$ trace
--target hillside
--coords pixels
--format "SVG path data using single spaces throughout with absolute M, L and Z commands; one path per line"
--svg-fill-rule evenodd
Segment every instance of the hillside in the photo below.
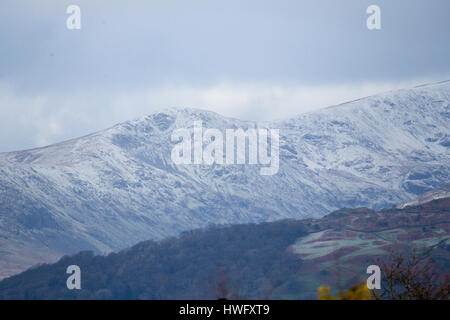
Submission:
M 442 187 L 437 189 L 432 190 L 425 193 L 412 200 L 408 201 L 402 203 L 397 205 L 396 208 L 400 208 L 400 209 L 404 208 L 408 206 L 417 206 L 421 204 L 429 202 L 433 200 L 450 197 L 450 182 Z
M 449 274 L 450 248 L 450 198 L 436 200 L 417 206 L 410 206 L 404 209 L 389 209 L 374 211 L 366 208 L 338 210 L 318 220 L 287 220 L 270 223 L 218 226 L 183 233 L 180 237 L 158 241 L 146 241 L 118 253 L 112 253 L 106 256 L 97 256 L 90 252 L 64 257 L 56 264 L 39 266 L 0 282 L 0 299 L 217 299 L 227 292 L 227 298 L 293 299 L 315 298 L 319 285 L 349 285 L 367 277 L 365 273 L 367 266 L 386 257 L 389 251 L 406 252 L 413 247 L 421 249 L 433 248 L 433 261 L 442 274 Z M 80 266 L 82 289 L 70 291 L 66 289 L 66 267 L 73 264 Z
M 291 218 L 319 218 L 331 211 L 344 207 L 367 207 L 374 209 L 388 207 L 448 183 L 450 167 L 449 154 L 450 81 L 385 93 L 299 116 L 288 120 L 259 123 L 223 117 L 215 113 L 193 109 L 167 110 L 132 121 L 125 122 L 108 129 L 83 137 L 42 148 L 0 154 L 0 278 L 15 274 L 36 263 L 56 261 L 61 255 L 87 250 L 104 253 L 122 249 L 147 239 L 157 240 L 211 224 L 252 223 Z M 195 120 L 202 120 L 204 128 L 275 128 L 280 130 L 280 169 L 274 176 L 260 176 L 260 165 L 175 165 L 169 156 L 174 145 L 170 138 L 174 128 L 191 128 Z

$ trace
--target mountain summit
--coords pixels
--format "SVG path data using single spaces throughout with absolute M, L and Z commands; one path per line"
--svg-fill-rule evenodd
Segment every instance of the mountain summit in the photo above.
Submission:
M 37 262 L 53 261 L 62 255 L 87 249 L 103 252 L 121 249 L 146 239 L 160 239 L 183 231 L 208 225 L 269 221 L 285 218 L 318 218 L 338 208 L 363 206 L 377 209 L 401 202 L 447 183 L 450 169 L 449 155 L 450 81 L 385 93 L 298 116 L 288 120 L 259 123 L 223 117 L 215 113 L 196 109 L 172 109 L 122 123 L 103 131 L 46 147 L 0 154 L 0 277 L 16 273 Z M 278 173 L 272 176 L 260 176 L 258 165 L 175 165 L 171 159 L 171 151 L 175 144 L 170 138 L 175 128 L 192 128 L 195 121 L 202 121 L 203 127 L 224 130 L 230 128 L 262 128 L 278 129 L 280 134 L 280 161 Z

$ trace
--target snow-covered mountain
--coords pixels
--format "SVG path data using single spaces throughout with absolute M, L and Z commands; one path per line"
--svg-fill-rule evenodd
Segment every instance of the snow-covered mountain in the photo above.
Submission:
M 42 148 L 0 154 L 0 277 L 18 272 L 36 262 L 51 261 L 63 254 L 88 249 L 104 252 L 124 248 L 145 239 L 157 239 L 176 234 L 182 231 L 212 224 L 270 221 L 282 218 L 320 217 L 338 208 L 366 206 L 376 209 L 395 204 L 447 183 L 450 170 L 450 81 L 390 92 L 331 107 L 287 120 L 259 123 L 223 117 L 215 113 L 196 109 L 165 110 L 137 120 L 124 122 L 101 132 Z M 198 120 L 203 121 L 203 127 L 221 129 L 262 127 L 280 130 L 280 169 L 274 176 L 261 176 L 258 165 L 174 165 L 170 156 L 174 143 L 170 140 L 173 129 L 191 127 Z

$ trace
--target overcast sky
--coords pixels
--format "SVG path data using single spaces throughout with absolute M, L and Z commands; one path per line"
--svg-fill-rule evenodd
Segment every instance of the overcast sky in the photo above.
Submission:
M 446 0 L 292 0 L 204 0 L 118 1 L 0 0 L 0 152 L 41 146 L 90 133 L 165 107 L 194 107 L 212 110 L 224 115 L 247 119 L 264 120 L 287 117 L 383 91 L 443 80 L 450 79 L 450 1 Z M 372 4 L 380 5 L 382 30 L 371 31 L 366 28 L 366 8 Z M 71 3 L 81 7 L 81 30 L 69 30 L 66 26 L 66 9 Z

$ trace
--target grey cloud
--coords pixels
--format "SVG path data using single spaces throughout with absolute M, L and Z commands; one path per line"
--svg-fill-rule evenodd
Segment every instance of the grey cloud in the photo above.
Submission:
M 418 84 L 420 80 L 444 80 L 450 73 L 449 55 L 450 5 L 449 0 L 345 0 L 304 0 L 245 0 L 214 1 L 206 0 L 123 1 L 89 0 L 1 0 L 0 5 L 0 110 L 0 151 L 36 146 L 87 133 L 164 106 L 189 106 L 209 108 L 227 115 L 266 119 L 302 112 L 372 92 L 362 88 L 364 84 L 384 90 L 388 85 L 395 87 L 411 82 Z M 382 8 L 382 31 L 369 31 L 365 26 L 367 6 L 375 3 Z M 70 4 L 80 5 L 82 13 L 82 30 L 66 30 L 66 7 Z M 304 94 L 304 89 L 311 91 L 310 97 Z

